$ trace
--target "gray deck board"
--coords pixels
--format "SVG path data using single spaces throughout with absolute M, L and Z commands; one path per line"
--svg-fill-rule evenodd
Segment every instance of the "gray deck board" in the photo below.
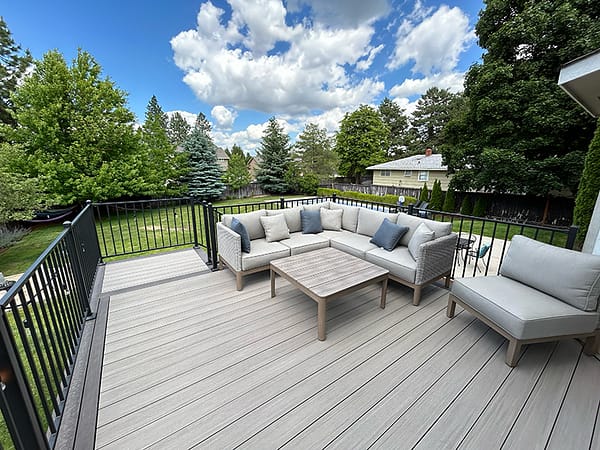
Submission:
M 513 369 L 504 364 L 506 341 L 463 310 L 451 321 L 444 316 L 448 292 L 433 285 L 424 289 L 421 305 L 412 306 L 412 290 L 391 282 L 386 309 L 379 309 L 380 287 L 376 284 L 344 296 L 328 304 L 327 341 L 317 341 L 317 305 L 285 280 L 277 279 L 277 298 L 270 298 L 268 273 L 248 276 L 243 291 L 235 291 L 235 278 L 228 270 L 204 274 L 190 267 L 204 264 L 197 256 L 180 252 L 162 256 L 161 263 L 145 257 L 131 262 L 108 265 L 104 286 L 110 300 L 95 446 L 102 449 L 143 448 L 320 448 L 327 446 L 338 448 L 477 448 L 584 448 L 597 448 L 600 436 L 597 424 L 599 399 L 600 361 L 582 354 L 580 342 L 572 341 L 526 346 L 518 366 Z M 160 265 L 176 266 L 181 255 L 182 277 L 170 268 L 160 273 Z M 149 269 L 149 276 L 127 283 L 126 279 Z

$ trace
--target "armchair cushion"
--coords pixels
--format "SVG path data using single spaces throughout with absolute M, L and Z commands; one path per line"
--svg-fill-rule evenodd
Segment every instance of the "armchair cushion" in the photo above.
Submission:
M 575 251 L 557 247 L 517 235 L 513 237 L 511 244 L 505 256 L 500 270 L 500 274 L 543 292 L 584 311 L 596 311 L 600 289 L 600 256 Z
M 401 226 L 389 221 L 389 219 L 385 218 L 377 231 L 370 240 L 370 242 L 391 252 L 398 244 L 402 236 L 408 231 L 408 227 Z
M 319 210 L 302 210 L 301 213 L 302 233 L 307 234 L 319 233 L 323 231 L 321 223 L 321 218 Z
M 267 242 L 274 242 L 279 241 L 283 239 L 288 239 L 290 235 L 286 220 L 284 214 L 277 214 L 279 215 L 268 216 L 264 216 L 260 217 L 260 221 L 264 229 L 265 233 L 265 238 Z
M 419 248 L 421 245 L 434 239 L 435 235 L 434 231 L 430 230 L 428 226 L 424 223 L 421 223 L 414 232 L 408 244 L 408 250 L 412 257 L 416 260 L 419 253 Z
M 241 239 L 241 248 L 242 252 L 246 253 L 250 253 L 251 249 L 251 242 L 247 231 L 243 223 L 241 223 L 236 217 L 232 218 L 230 229 L 240 235 Z

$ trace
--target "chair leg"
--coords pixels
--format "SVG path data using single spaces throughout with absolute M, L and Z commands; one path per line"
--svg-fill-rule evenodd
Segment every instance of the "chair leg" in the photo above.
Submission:
M 521 346 L 521 342 L 516 339 L 509 339 L 509 344 L 506 356 L 506 364 L 511 367 L 515 367 L 517 363 L 518 359 L 520 355 Z
M 421 298 L 421 286 L 415 286 L 413 296 L 413 305 L 418 306 L 420 302 Z
M 449 289 L 451 280 L 450 274 L 448 274 L 445 278 L 445 280 L 444 285 L 446 289 Z
M 243 279 L 242 274 L 238 272 L 237 274 L 236 272 L 236 287 L 237 291 L 241 291 L 243 288 Z
M 447 317 L 452 318 L 453 318 L 455 314 L 455 310 L 456 304 L 453 299 L 453 296 L 450 294 L 449 296 L 447 310 Z
M 591 356 L 595 354 L 596 350 L 596 344 L 600 339 L 600 335 L 596 334 L 585 339 L 584 344 L 583 352 L 587 355 Z

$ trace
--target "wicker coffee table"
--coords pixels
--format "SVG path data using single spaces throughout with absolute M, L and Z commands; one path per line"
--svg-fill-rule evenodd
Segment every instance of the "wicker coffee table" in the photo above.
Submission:
M 326 312 L 327 302 L 344 294 L 374 283 L 382 282 L 380 307 L 385 308 L 388 278 L 388 270 L 333 248 L 325 248 L 272 261 L 270 265 L 271 297 L 275 297 L 275 275 L 278 274 L 318 303 L 318 340 L 326 340 Z

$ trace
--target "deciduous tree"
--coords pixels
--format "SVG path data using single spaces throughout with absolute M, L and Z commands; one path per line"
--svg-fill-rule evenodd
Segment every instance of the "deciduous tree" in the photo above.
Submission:
M 308 123 L 305 127 L 302 133 L 298 135 L 297 141 L 294 146 L 294 150 L 300 159 L 299 168 L 302 175 L 306 175 L 313 174 L 319 180 L 326 179 L 330 179 L 334 177 L 338 163 L 337 156 L 333 149 L 331 140 L 327 135 L 326 129 L 320 129 L 317 124 Z
M 378 108 L 378 111 L 389 130 L 387 157 L 391 159 L 401 158 L 405 156 L 407 149 L 407 134 L 409 127 L 409 122 L 404 110 L 396 103 L 387 97 L 382 100 Z
M 274 117 L 270 118 L 262 137 L 260 149 L 258 153 L 261 159 L 260 167 L 257 174 L 257 180 L 261 187 L 267 192 L 275 194 L 281 194 L 288 191 L 289 187 L 285 180 L 290 158 L 289 136 L 285 133 L 283 128 Z
M 340 125 L 340 129 L 336 137 L 335 149 L 340 158 L 339 169 L 340 173 L 352 178 L 359 184 L 361 176 L 366 173 L 366 168 L 386 161 L 386 153 L 389 146 L 389 129 L 385 124 L 376 110 L 366 105 L 361 105 L 356 111 L 346 114 Z
M 238 191 L 238 198 L 240 198 L 240 189 L 248 185 L 251 180 L 251 176 L 248 167 L 246 156 L 240 147 L 234 145 L 232 150 L 229 155 L 228 167 L 223 177 L 223 179 L 230 189 Z

